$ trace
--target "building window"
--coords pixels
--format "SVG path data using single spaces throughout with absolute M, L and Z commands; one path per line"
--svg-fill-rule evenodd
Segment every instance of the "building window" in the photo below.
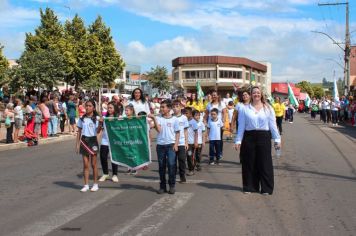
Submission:
M 242 72 L 240 71 L 234 71 L 220 70 L 219 72 L 219 76 L 220 78 L 237 79 L 242 79 Z
M 215 78 L 216 76 L 216 71 L 212 70 L 198 70 L 196 71 L 183 71 L 183 78 L 186 79 L 206 79 Z
M 245 78 L 246 80 L 250 80 L 250 74 L 246 72 L 245 74 Z

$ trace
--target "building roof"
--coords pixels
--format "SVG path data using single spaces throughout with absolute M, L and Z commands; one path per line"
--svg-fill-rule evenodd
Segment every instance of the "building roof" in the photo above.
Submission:
M 177 67 L 181 65 L 198 64 L 222 64 L 239 65 L 243 65 L 263 72 L 267 72 L 267 67 L 264 65 L 246 58 L 240 57 L 218 56 L 193 56 L 189 57 L 179 57 L 172 60 L 172 65 L 173 67 Z

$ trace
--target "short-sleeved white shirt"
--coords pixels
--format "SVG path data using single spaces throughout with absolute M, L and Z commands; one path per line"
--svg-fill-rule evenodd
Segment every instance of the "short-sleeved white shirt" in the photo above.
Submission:
M 196 122 L 195 125 L 194 130 L 195 128 L 195 132 L 198 132 L 198 144 L 202 144 L 203 140 L 203 134 L 206 130 L 206 128 L 204 122 L 200 121 L 198 122 Z
M 97 135 L 97 129 L 99 125 L 99 117 L 96 118 L 96 123 L 93 122 L 92 118 L 86 117 L 83 119 L 79 119 L 77 123 L 77 127 L 80 128 L 81 128 L 81 134 L 84 136 L 89 137 L 93 137 Z
M 138 101 L 134 100 L 130 100 L 129 103 L 133 105 L 135 111 L 135 115 L 138 115 L 141 111 L 146 112 L 147 115 L 150 114 L 150 110 L 148 102 L 142 103 L 142 101 L 140 100 Z
M 181 146 L 185 145 L 185 141 L 184 130 L 190 127 L 189 126 L 189 125 L 187 117 L 184 115 L 180 115 L 182 116 L 176 116 L 177 122 L 175 123 L 174 130 L 176 132 L 180 132 L 179 141 L 178 145 Z
M 196 122 L 197 124 L 196 120 L 192 119 L 188 121 L 189 125 L 188 132 L 188 144 L 194 144 L 195 138 L 195 136 Z
M 19 119 L 23 120 L 24 119 L 22 107 L 21 106 L 17 106 L 14 108 L 15 118 L 15 119 Z
M 210 120 L 210 115 L 211 111 L 213 108 L 217 108 L 219 112 L 218 113 L 218 117 L 221 121 L 222 119 L 222 112 L 224 108 L 225 110 L 226 106 L 224 102 L 220 102 L 220 104 L 216 104 L 208 103 L 206 110 L 207 109 L 209 113 L 209 118 Z
M 223 122 L 219 118 L 215 121 L 214 121 L 211 119 L 208 120 L 207 128 L 208 127 L 210 129 L 209 134 L 209 140 L 221 140 L 221 129 L 223 126 Z
M 169 118 L 161 117 L 157 117 L 157 124 L 160 125 L 161 129 L 161 133 L 160 131 L 157 135 L 157 144 L 160 145 L 165 145 L 174 144 L 175 142 L 175 137 L 174 126 L 176 121 L 176 117 L 173 116 Z

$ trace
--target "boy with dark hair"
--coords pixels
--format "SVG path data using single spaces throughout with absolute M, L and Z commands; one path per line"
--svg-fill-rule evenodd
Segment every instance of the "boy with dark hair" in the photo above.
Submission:
M 174 128 L 176 121 L 176 117 L 172 116 L 170 112 L 172 107 L 170 100 L 165 100 L 161 102 L 160 107 L 161 117 L 156 117 L 150 114 L 148 117 L 152 118 L 156 129 L 158 133 L 157 136 L 157 146 L 156 148 L 159 167 L 160 183 L 160 188 L 156 193 L 161 194 L 167 192 L 166 183 L 166 169 L 168 166 L 168 172 L 169 180 L 168 178 L 169 189 L 168 194 L 174 194 L 175 192 L 177 161 L 174 149 L 177 137 L 175 134 Z
M 185 172 L 186 168 L 186 152 L 188 148 L 188 132 L 187 130 L 189 126 L 187 117 L 184 115 L 182 115 L 182 108 L 183 108 L 179 100 L 174 100 L 173 103 L 173 111 L 177 121 L 176 122 L 174 128 L 175 134 L 176 132 L 176 141 L 174 147 L 175 152 L 176 150 L 176 154 L 178 162 L 179 171 L 180 179 L 180 183 L 186 183 L 186 176 Z
M 223 130 L 223 122 L 218 118 L 218 114 L 219 112 L 217 108 L 213 108 L 210 113 L 211 116 L 208 120 L 207 129 L 208 127 L 209 143 L 209 159 L 210 157 L 209 165 L 213 165 L 215 164 L 219 165 L 219 161 L 220 161 L 222 157 L 221 148 L 221 141 L 222 143 L 221 136 L 221 130 Z M 216 162 L 214 162 L 214 157 L 216 160 Z

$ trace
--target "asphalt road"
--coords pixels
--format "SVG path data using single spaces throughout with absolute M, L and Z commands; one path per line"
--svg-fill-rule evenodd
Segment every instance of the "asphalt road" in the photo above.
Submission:
M 100 190 L 95 193 L 79 193 L 82 183 L 82 162 L 80 156 L 75 155 L 73 141 L 43 145 L 31 148 L 0 152 L 0 235 L 165 235 L 325 235 L 356 235 L 356 128 L 332 127 L 323 125 L 318 121 L 311 121 L 303 115 L 297 115 L 294 124 L 284 123 L 282 158 L 274 159 L 275 177 L 275 190 L 272 196 L 256 194 L 245 195 L 241 191 L 241 167 L 238 161 L 238 154 L 232 148 L 232 144 L 226 143 L 224 147 L 224 159 L 220 166 L 208 166 L 205 154 L 202 172 L 188 178 L 188 184 L 177 184 L 177 193 L 173 195 L 157 195 L 158 177 L 156 157 L 155 152 L 149 170 L 139 172 L 136 177 L 125 175 L 125 168 L 120 168 L 118 184 L 108 181 L 100 185 Z

